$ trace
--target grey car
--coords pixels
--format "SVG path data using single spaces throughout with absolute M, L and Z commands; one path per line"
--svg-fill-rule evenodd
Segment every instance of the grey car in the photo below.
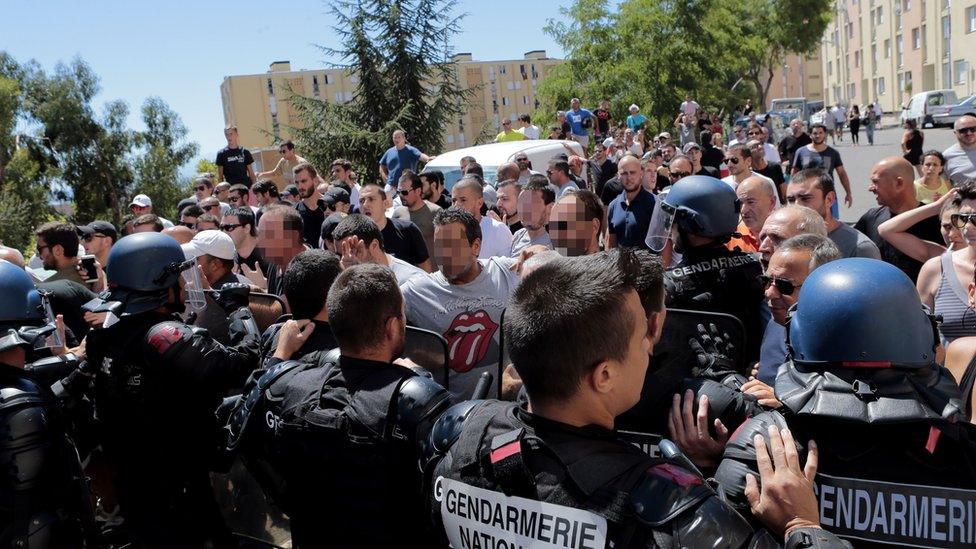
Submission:
M 935 126 L 951 126 L 963 115 L 971 115 L 976 116 L 976 94 L 966 98 L 959 103 L 954 105 L 938 106 L 930 107 L 930 114 L 933 120 Z

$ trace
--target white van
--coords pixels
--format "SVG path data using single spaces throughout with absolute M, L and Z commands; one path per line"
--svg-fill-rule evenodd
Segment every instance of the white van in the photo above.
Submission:
M 957 104 L 959 102 L 956 93 L 952 90 L 946 89 L 918 93 L 914 95 L 908 103 L 903 108 L 900 117 L 900 121 L 903 125 L 906 120 L 915 120 L 917 124 L 918 128 L 934 127 L 935 123 L 932 115 L 933 107 L 939 107 Z
M 457 149 L 440 154 L 425 165 L 424 171 L 443 171 L 445 188 L 449 192 L 455 183 L 461 178 L 460 163 L 461 158 L 471 156 L 482 166 L 486 182 L 494 186 L 497 182 L 497 168 L 503 164 L 513 162 L 518 153 L 525 153 L 533 170 L 544 173 L 550 159 L 559 154 L 575 155 L 587 158 L 583 149 L 578 142 L 566 140 L 525 140 L 510 142 L 496 143 Z

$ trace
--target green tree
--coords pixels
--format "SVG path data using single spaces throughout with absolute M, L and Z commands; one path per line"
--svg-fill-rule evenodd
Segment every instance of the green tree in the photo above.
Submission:
M 307 159 L 320 166 L 326 166 L 340 156 L 350 159 L 367 181 L 378 178 L 377 160 L 390 145 L 390 135 L 395 128 L 404 129 L 411 144 L 432 155 L 441 149 L 443 128 L 453 124 L 466 109 L 470 92 L 459 87 L 451 61 L 451 41 L 458 31 L 461 17 L 452 15 L 456 8 L 455 0 L 335 0 L 330 7 L 335 20 L 333 31 L 340 38 L 341 47 L 321 49 L 359 80 L 351 102 L 339 104 L 292 94 L 290 98 L 301 124 L 292 130 Z
M 159 97 L 151 97 L 144 102 L 142 109 L 142 116 L 146 130 L 135 135 L 135 141 L 142 153 L 133 160 L 136 179 L 135 187 L 129 192 L 133 195 L 143 193 L 153 198 L 154 211 L 160 215 L 171 217 L 175 215 L 177 202 L 184 197 L 188 189 L 188 182 L 180 178 L 179 169 L 190 161 L 198 152 L 198 144 L 185 141 L 188 131 L 177 114 Z

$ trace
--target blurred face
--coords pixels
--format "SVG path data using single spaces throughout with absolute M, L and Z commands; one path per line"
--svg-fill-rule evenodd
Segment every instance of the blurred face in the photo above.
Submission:
M 634 137 L 634 133 L 631 129 L 627 129 L 624 133 L 624 138 L 627 143 L 629 143 L 633 141 Z
M 258 225 L 258 247 L 266 258 L 280 264 L 285 264 L 290 255 L 289 251 L 294 242 L 292 236 L 284 230 L 282 216 L 273 212 L 263 214 Z
M 964 241 L 970 246 L 976 246 L 976 219 L 971 220 L 973 221 L 967 223 L 960 229 L 960 233 Z M 969 215 L 976 214 L 976 200 L 967 200 L 962 201 L 959 209 L 958 214 L 963 215 Z
M 235 246 L 239 247 L 244 241 L 248 233 L 247 228 L 241 225 L 238 217 L 234 215 L 227 215 L 222 218 L 220 229 L 230 236 L 234 242 Z
M 758 127 L 754 127 L 748 129 L 746 133 L 748 139 L 753 139 L 757 140 L 761 142 L 763 141 L 761 129 L 757 128 Z
M 759 163 L 764 156 L 764 151 L 763 147 L 761 143 L 757 143 L 749 148 L 750 155 L 753 163 Z
M 180 219 L 180 224 L 196 232 L 197 217 L 185 214 L 183 214 Z
M 877 203 L 882 206 L 892 206 L 897 204 L 898 200 L 898 190 L 897 188 L 898 178 L 887 172 L 879 163 L 872 168 L 870 178 L 869 191 L 875 194 Z
M 307 170 L 303 170 L 295 174 L 295 183 L 298 187 L 300 197 L 304 199 L 312 197 L 315 194 L 317 181 Z
M 450 223 L 442 226 L 434 225 L 434 253 L 441 272 L 448 280 L 456 280 L 464 276 L 475 266 L 480 250 L 480 240 L 476 239 L 474 244 L 469 244 L 462 223 Z
M 338 165 L 332 165 L 330 171 L 330 173 L 333 181 L 345 180 L 347 173 L 342 166 Z
M 531 231 L 537 231 L 545 227 L 549 220 L 549 215 L 553 205 L 546 205 L 542 196 L 542 192 L 538 191 L 524 190 L 519 195 L 517 201 L 521 221 L 524 227 Z
M 569 257 L 581 256 L 586 254 L 595 233 L 598 229 L 594 228 L 595 220 L 589 221 L 585 219 L 584 205 L 574 196 L 566 196 L 558 201 L 552 209 L 549 227 L 550 235 L 555 250 L 562 255 Z
M 523 172 L 529 169 L 529 160 L 527 156 L 523 154 L 520 154 L 515 157 L 515 162 Z
M 638 159 L 629 156 L 621 159 L 618 164 L 618 179 L 626 192 L 635 192 L 640 188 L 642 181 L 642 168 Z
M 505 132 L 509 132 L 513 129 L 511 127 L 512 125 L 511 120 L 506 119 L 502 121 L 502 127 Z
M 739 185 L 735 191 L 741 203 L 741 219 L 753 235 L 758 235 L 761 231 L 764 223 L 774 208 L 775 198 L 770 196 L 764 187 L 768 187 L 765 182 L 755 182 L 749 181 Z
M 943 166 L 939 158 L 933 155 L 928 155 L 923 158 L 922 171 L 927 178 L 936 178 L 943 173 Z
M 686 154 L 694 163 L 699 163 L 701 158 L 701 154 L 702 154 L 700 149 L 696 147 L 691 147 Z
M 225 139 L 230 143 L 236 141 L 238 137 L 237 130 L 235 129 L 225 129 L 224 132 Z
M 772 255 L 765 275 L 772 279 L 765 289 L 765 296 L 768 302 L 773 319 L 780 325 L 786 325 L 789 308 L 797 302 L 800 296 L 800 287 L 809 273 L 810 254 L 802 251 L 790 251 L 786 252 L 777 252 Z
M 217 200 L 225 201 L 230 188 L 229 184 L 226 185 L 222 183 L 215 186 L 215 196 L 219 199 Z
M 220 213 L 220 206 L 218 200 L 214 197 L 210 197 L 203 200 L 198 204 L 200 208 L 204 210 L 204 213 L 215 215 L 219 217 Z
M 835 199 L 835 193 L 831 192 L 825 197 L 823 192 L 816 183 L 814 179 L 809 179 L 805 180 L 794 180 L 788 185 L 787 194 L 787 203 L 809 207 L 826 219 L 832 205 Z
M 773 254 L 783 241 L 795 235 L 792 229 L 793 225 L 793 221 L 788 215 L 784 215 L 777 212 L 772 214 L 766 219 L 758 238 L 760 244 L 759 251 L 761 255 L 761 259 L 764 266 L 768 265 Z
M 651 345 L 647 332 L 647 318 L 636 292 L 629 290 L 625 298 L 625 307 L 623 313 L 631 318 L 632 329 L 626 354 L 621 362 L 615 364 L 619 369 L 619 377 L 613 388 L 614 410 L 622 413 L 636 405 L 640 398 L 649 362 Z
M 669 162 L 673 158 L 676 153 L 676 150 L 673 144 L 668 143 L 666 139 L 662 138 L 663 145 L 662 146 L 662 154 L 664 162 Z
M 455 186 L 452 190 L 452 207 L 464 210 L 472 214 L 476 219 L 480 219 L 481 215 L 481 207 L 484 202 L 483 197 L 478 195 L 474 189 Z
M 405 144 L 405 133 L 397 131 L 393 133 L 392 138 L 394 145 L 398 148 L 402 148 Z
M 130 206 L 130 210 L 134 216 L 139 216 L 144 214 L 151 213 L 151 206 L 140 206 L 134 204 Z
M 497 199 L 496 206 L 501 213 L 511 216 L 515 215 L 519 213 L 517 189 L 516 185 L 507 185 L 497 189 Z
M 798 136 L 802 133 L 803 127 L 802 121 L 797 120 L 791 121 L 790 127 L 794 135 L 794 136 Z
M 976 146 L 976 117 L 966 115 L 960 118 L 954 125 L 954 132 L 961 147 L 970 148 Z
M 580 108 L 580 101 L 577 99 L 572 99 L 571 104 L 572 110 L 576 110 Z
M 360 205 L 360 212 L 369 217 L 379 224 L 385 216 L 385 210 L 384 199 L 381 195 L 379 189 L 372 185 L 363 188 L 360 193 L 359 199 Z
M 818 145 L 823 144 L 826 138 L 826 132 L 824 128 L 820 127 L 815 127 L 810 134 L 813 144 Z

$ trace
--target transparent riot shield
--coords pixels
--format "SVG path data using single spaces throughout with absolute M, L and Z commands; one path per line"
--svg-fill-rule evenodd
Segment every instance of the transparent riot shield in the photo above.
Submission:
M 193 325 L 207 329 L 210 335 L 216 340 L 225 345 L 229 343 L 228 329 L 230 324 L 228 314 L 215 300 L 216 290 L 204 290 L 205 302 L 201 310 L 197 312 Z M 279 297 L 271 294 L 261 293 L 250 293 L 248 297 L 248 307 L 252 313 L 259 328 L 262 333 L 270 326 L 278 321 L 287 311 L 284 301 Z
M 698 325 L 715 324 L 720 334 L 726 334 L 734 347 L 734 356 L 730 357 L 743 373 L 746 366 L 742 362 L 745 340 L 745 330 L 740 320 L 731 315 L 718 313 L 677 309 L 668 309 L 660 341 L 654 347 L 641 395 L 641 399 L 635 407 L 617 418 L 616 425 L 619 430 L 632 432 L 642 436 L 633 438 L 642 446 L 648 445 L 653 435 L 668 436 L 667 425 L 668 414 L 674 394 L 681 392 L 684 379 L 694 377 L 694 370 L 698 365 L 697 357 L 688 341 L 698 335 Z
M 449 389 L 449 378 L 450 370 L 448 366 L 449 362 L 448 346 L 447 342 L 440 334 L 411 326 L 406 327 L 406 337 L 403 357 L 411 360 L 429 373 L 433 379 L 442 385 L 445 389 Z

